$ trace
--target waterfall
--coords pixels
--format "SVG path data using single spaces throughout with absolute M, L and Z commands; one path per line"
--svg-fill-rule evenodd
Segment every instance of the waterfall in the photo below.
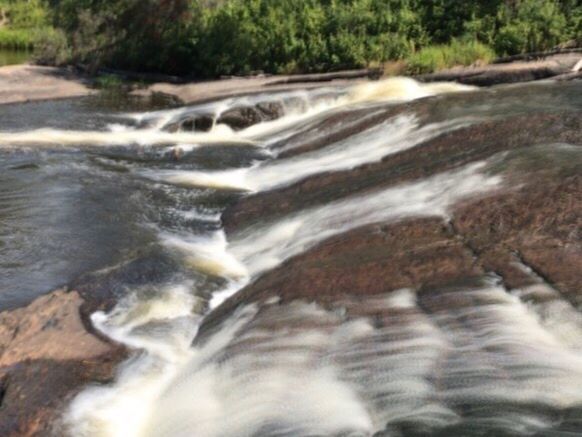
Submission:
M 238 303 L 241 291 L 323 243 L 371 225 L 391 225 L 421 218 L 438 220 L 448 227 L 454 206 L 515 188 L 498 163 L 505 157 L 460 159 L 445 170 L 381 181 L 362 187 L 342 186 L 339 197 L 290 208 L 226 230 L 221 224 L 222 196 L 242 197 L 292 189 L 311 180 L 366 168 L 406 154 L 422 154 L 429 143 L 492 119 L 481 110 L 452 112 L 446 119 L 432 117 L 421 104 L 428 97 L 433 104 L 441 95 L 474 91 L 471 87 L 447 83 L 425 84 L 401 77 L 370 83 L 323 87 L 315 90 L 263 93 L 167 110 L 125 114 L 102 130 L 70 130 L 46 129 L 0 133 L 0 147 L 69 148 L 111 153 L 98 161 L 166 193 L 179 193 L 185 210 L 174 211 L 184 221 L 196 221 L 198 228 L 148 223 L 164 253 L 191 275 L 176 275 L 159 284 L 134 286 L 111 310 L 92 313 L 91 322 L 100 333 L 132 349 L 132 357 L 120 367 L 113 384 L 87 387 L 70 402 L 63 418 L 64 433 L 81 437 L 358 436 L 370 436 L 383 431 L 400 436 L 406 431 L 430 434 L 454 425 L 485 432 L 494 426 L 519 435 L 530 435 L 553 425 L 552 411 L 581 404 L 582 358 L 575 340 L 582 331 L 580 313 L 549 286 L 522 287 L 509 292 L 496 281 L 484 281 L 433 295 L 408 288 L 380 291 L 373 296 L 343 296 L 332 304 L 275 298 Z M 242 165 L 230 165 L 234 159 L 208 163 L 195 154 L 201 150 L 219 150 L 227 157 L 251 149 Z M 226 115 L 240 110 L 265 117 L 243 127 L 226 124 Z M 210 331 L 201 330 L 206 320 L 226 308 Z M 134 157 L 155 156 L 155 166 Z M 210 198 L 219 205 L 209 209 L 202 203 Z M 465 420 L 463 410 L 478 411 Z

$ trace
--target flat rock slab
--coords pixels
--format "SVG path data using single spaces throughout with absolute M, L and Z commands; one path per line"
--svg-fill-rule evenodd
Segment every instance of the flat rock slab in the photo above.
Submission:
M 184 104 L 199 103 L 216 99 L 262 93 L 282 92 L 297 89 L 319 88 L 327 84 L 320 82 L 309 82 L 305 83 L 287 82 L 289 76 L 260 77 L 235 78 L 211 81 L 181 84 L 161 83 L 155 83 L 145 88 L 133 91 L 133 95 L 148 97 L 157 93 L 171 96 L 177 98 Z M 354 79 L 339 79 L 327 82 L 331 86 L 336 86 L 365 81 L 369 79 L 356 78 Z
M 445 81 L 456 81 L 464 84 L 480 86 L 488 86 L 507 83 L 525 82 L 562 76 L 564 78 L 574 79 L 580 76 L 571 73 L 576 73 L 575 68 L 582 59 L 582 53 L 569 53 L 550 56 L 543 60 L 531 61 L 521 61 L 504 64 L 492 64 L 480 67 L 459 67 L 430 74 L 420 75 L 415 78 L 424 82 Z
M 83 80 L 78 76 L 60 68 L 26 65 L 9 66 L 0 67 L 0 104 L 19 103 L 30 101 L 57 99 L 79 97 L 86 96 L 95 93 L 95 90 L 91 90 Z
M 59 433 L 52 429 L 58 421 L 63 405 L 87 384 L 111 381 L 117 364 L 126 357 L 125 349 L 98 337 L 87 329 L 80 316 L 80 308 L 84 301 L 78 293 L 59 290 L 38 298 L 26 307 L 0 313 L 0 436 L 44 436 Z

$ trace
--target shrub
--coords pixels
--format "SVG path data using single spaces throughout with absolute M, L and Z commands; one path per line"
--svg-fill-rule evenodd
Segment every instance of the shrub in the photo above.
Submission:
M 522 0 L 512 7 L 505 5 L 500 9 L 498 15 L 501 25 L 494 40 L 494 47 L 498 53 L 510 55 L 520 53 L 548 50 L 567 39 L 571 32 L 567 25 L 566 17 L 558 2 L 550 0 Z M 580 6 L 567 12 L 575 15 L 580 13 Z
M 479 61 L 486 63 L 490 61 L 495 57 L 495 53 L 492 49 L 485 45 L 476 41 L 464 41 L 454 40 L 448 45 L 444 45 L 430 46 L 422 49 L 411 56 L 408 61 L 407 72 L 411 74 L 419 74 L 430 73 L 442 69 L 460 65 L 467 66 Z
M 36 40 L 33 55 L 33 61 L 42 65 L 53 65 L 60 66 L 66 64 L 71 58 L 71 52 L 67 38 L 63 31 L 61 30 L 50 28 L 46 28 L 39 31 L 36 36 Z
M 0 48 L 19 50 L 28 50 L 33 48 L 35 41 L 35 39 L 32 31 L 23 29 L 0 28 Z
M 575 0 L 314 0 L 0 0 L 0 4 L 26 3 L 34 6 L 48 4 L 53 25 L 62 31 L 52 43 L 43 43 L 45 58 L 84 64 L 96 69 L 101 66 L 123 69 L 194 75 L 201 78 L 256 72 L 281 73 L 313 72 L 362 67 L 410 58 L 409 72 L 421 73 L 457 65 L 467 65 L 479 60 L 487 61 L 493 56 L 492 47 L 500 54 L 512 54 L 527 51 L 545 50 L 570 39 L 582 37 L 582 4 Z M 32 14 L 26 23 L 41 23 L 43 14 Z

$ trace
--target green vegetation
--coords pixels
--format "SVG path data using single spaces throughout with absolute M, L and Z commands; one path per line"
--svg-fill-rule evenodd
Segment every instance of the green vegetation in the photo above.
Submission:
M 40 62 L 57 64 L 70 63 L 81 64 L 92 70 L 103 67 L 204 77 L 250 73 L 256 71 L 272 73 L 313 72 L 381 65 L 388 61 L 407 60 L 409 72 L 426 72 L 449 66 L 486 62 L 494 56 L 549 49 L 568 40 L 582 39 L 582 3 L 577 0 L 231 0 L 0 0 L 0 9 L 8 5 L 10 22 L 8 32 L 0 26 L 0 47 L 3 39 L 11 46 L 36 45 Z M 44 29 L 33 35 L 32 28 Z
M 28 50 L 33 48 L 35 40 L 33 33 L 29 30 L 17 29 L 0 28 L 0 48 L 16 50 Z
M 117 76 L 113 75 L 104 74 L 99 76 L 95 80 L 95 86 L 100 89 L 105 90 L 117 90 L 123 87 L 125 82 Z
M 46 4 L 41 0 L 0 0 L 0 48 L 6 49 L 23 50 L 29 50 L 34 48 L 37 42 L 41 40 L 50 26 L 49 11 Z
M 476 62 L 488 63 L 495 58 L 495 52 L 488 46 L 474 40 L 463 41 L 453 40 L 449 45 L 436 45 L 423 48 L 409 57 L 407 61 L 407 71 L 412 74 L 417 74 L 428 73 L 439 70 L 456 66 L 466 66 L 474 64 Z

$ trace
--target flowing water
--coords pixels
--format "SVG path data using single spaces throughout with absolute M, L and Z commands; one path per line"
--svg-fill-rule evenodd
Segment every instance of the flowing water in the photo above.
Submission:
M 62 431 L 74 436 L 367 436 L 383 431 L 388 435 L 580 435 L 556 430 L 563 413 L 582 407 L 582 315 L 551 288 L 529 287 L 510 293 L 491 280 L 434 296 L 407 289 L 389 291 L 369 298 L 341 297 L 332 309 L 307 301 L 279 302 L 278 298 L 243 304 L 200 340 L 200 324 L 229 298 L 294 257 L 335 236 L 375 223 L 393 223 L 420 217 L 448 218 L 452 207 L 462 201 L 507 189 L 511 174 L 497 169 L 504 155 L 463 164 L 425 177 L 351 192 L 346 186 L 341 197 L 305 206 L 275 217 L 257 217 L 252 223 L 225 232 L 220 219 L 225 208 L 247 195 L 291 187 L 312 177 L 358 169 L 423 146 L 428 141 L 474 125 L 514 115 L 579 110 L 582 106 L 580 84 L 540 84 L 480 91 L 453 84 L 421 85 L 406 78 L 368 84 L 246 96 L 186 107 L 146 110 L 130 100 L 120 105 L 95 98 L 0 107 L 0 304 L 4 309 L 20 305 L 67 282 L 83 287 L 96 283 L 114 290 L 119 302 L 110 312 L 93 313 L 92 322 L 102 333 L 136 350 L 111 385 L 87 388 L 76 397 L 64 414 Z M 237 131 L 215 122 L 226 109 L 280 101 L 285 116 Z M 212 113 L 214 122 L 210 132 L 172 131 L 168 128 L 190 117 Z M 533 295 L 544 295 L 536 307 L 525 302 Z M 373 322 L 377 311 L 385 314 L 381 328 Z M 406 104 L 429 97 L 424 107 Z M 329 138 L 325 147 L 307 147 Z

